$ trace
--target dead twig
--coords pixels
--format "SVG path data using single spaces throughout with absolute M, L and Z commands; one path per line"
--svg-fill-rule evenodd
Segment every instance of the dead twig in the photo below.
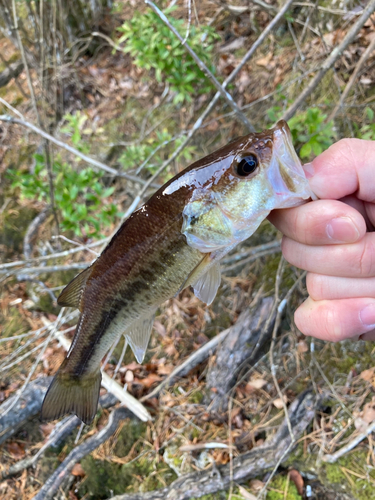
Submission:
M 69 416 L 57 423 L 54 429 L 51 433 L 48 439 L 38 451 L 35 455 L 26 458 L 2 470 L 0 474 L 0 479 L 3 480 L 16 474 L 32 466 L 35 467 L 38 461 L 44 454 L 48 448 L 57 446 L 71 434 L 76 428 L 82 424 L 81 420 L 75 416 Z M 114 405 L 118 400 L 110 394 L 106 394 L 100 398 L 100 404 L 102 408 L 108 408 Z
M 13 405 L 17 395 L 10 396 L 0 407 L 1 411 L 0 422 L 0 445 L 19 430 L 18 429 L 26 422 L 38 414 L 40 410 L 44 396 L 50 383 L 51 383 L 52 377 L 42 377 L 31 382 L 13 407 L 13 411 L 10 412 L 6 411 Z
M 48 260 L 53 259 L 57 259 L 62 257 L 66 257 L 78 252 L 83 251 L 90 251 L 90 249 L 99 246 L 104 245 L 108 242 L 110 238 L 108 237 L 95 242 L 84 245 L 80 245 L 74 248 L 60 252 L 49 254 L 39 257 L 32 258 L 21 261 L 15 261 L 6 263 L 0 265 L 0 272 L 5 269 L 8 269 L 13 267 L 17 267 L 22 265 L 26 265 L 32 263 L 37 263 Z
M 145 3 L 151 7 L 151 8 L 166 25 L 169 29 L 178 39 L 197 64 L 200 69 L 211 82 L 230 107 L 234 110 L 235 114 L 246 127 L 249 132 L 255 132 L 255 129 L 248 119 L 243 113 L 235 102 L 233 98 L 225 89 L 216 78 L 205 64 L 198 56 L 185 40 L 173 26 L 162 11 L 150 0 L 145 0 Z
M 23 62 L 21 61 L 17 61 L 8 65 L 8 67 L 0 73 L 0 87 L 6 86 L 13 78 L 17 78 L 21 73 L 23 70 Z
M 354 448 L 363 440 L 367 437 L 373 432 L 375 431 L 375 421 L 369 425 L 365 431 L 357 436 L 351 441 L 336 452 L 332 454 L 327 454 L 322 457 L 323 462 L 333 463 L 337 461 L 338 459 L 346 454 Z
M 33 500 L 51 500 L 55 498 L 58 491 L 69 477 L 74 465 L 87 455 L 100 446 L 104 442 L 110 438 L 116 431 L 121 420 L 131 417 L 133 415 L 125 408 L 119 408 L 110 413 L 107 425 L 97 433 L 89 438 L 80 445 L 75 447 L 55 471 L 47 480 L 43 486 L 33 498 Z
M 132 205 L 134 211 L 150 184 L 165 170 L 165 168 L 174 161 L 185 148 L 192 138 L 197 130 L 202 126 L 203 122 L 215 107 L 221 95 L 219 90 L 204 111 L 196 121 L 188 133 L 185 140 L 180 145 L 172 154 L 159 168 L 153 175 L 144 185 L 138 196 L 135 199 Z M 250 59 L 283 17 L 294 0 L 287 0 L 286 2 L 275 17 L 267 26 L 249 50 L 235 69 L 231 73 L 223 83 L 222 88 L 226 88 L 228 84 L 232 82 L 244 66 Z
M 327 122 L 334 120 L 345 101 L 345 100 L 354 84 L 365 63 L 370 55 L 375 49 L 375 37 L 374 37 L 367 48 L 362 55 L 349 79 L 349 80 L 343 92 L 340 97 L 339 101 L 330 115 L 327 120 Z
M 189 500 L 194 497 L 198 498 L 204 495 L 211 494 L 229 488 L 231 479 L 230 464 L 223 466 L 216 466 L 207 470 L 196 472 L 181 476 L 170 485 L 165 488 L 145 493 L 139 493 L 120 495 L 111 498 L 110 500 Z M 233 482 L 241 483 L 264 473 L 273 468 L 282 457 L 286 458 L 285 451 L 292 449 L 290 436 L 286 420 L 284 420 L 276 434 L 262 445 L 253 449 L 249 452 L 233 459 Z M 295 436 L 297 440 L 301 436 L 312 420 L 319 402 L 311 392 L 307 391 L 299 396 L 289 407 L 289 418 L 292 423 Z
M 367 20 L 375 11 L 375 0 L 370 0 L 364 9 L 360 17 L 348 32 L 340 44 L 334 48 L 319 69 L 316 75 L 304 89 L 299 96 L 289 108 L 283 114 L 282 119 L 289 120 L 315 89 L 327 72 L 332 68 L 335 63 L 341 56 L 343 52 L 354 39 Z
M 92 158 L 82 153 L 76 149 L 61 141 L 31 123 L 27 121 L 12 117 L 8 115 L 0 115 L 0 121 L 18 124 L 28 128 L 39 135 L 61 148 L 66 150 L 90 164 L 116 177 L 122 177 L 138 184 L 147 184 L 147 188 L 152 183 L 148 183 L 144 180 L 138 177 L 122 172 L 116 170 L 99 161 Z M 161 187 L 157 185 L 152 187 Z

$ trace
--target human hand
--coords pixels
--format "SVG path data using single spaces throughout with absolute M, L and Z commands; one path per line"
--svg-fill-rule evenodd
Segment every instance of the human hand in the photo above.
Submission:
M 320 199 L 295 208 L 272 211 L 269 217 L 270 221 L 285 235 L 282 242 L 282 251 L 284 256 L 291 264 L 308 271 L 306 280 L 309 297 L 295 312 L 295 324 L 304 334 L 331 341 L 337 341 L 360 336 L 363 340 L 375 340 L 375 231 L 375 141 L 368 141 L 357 139 L 343 139 L 336 143 L 304 167 L 312 190 Z

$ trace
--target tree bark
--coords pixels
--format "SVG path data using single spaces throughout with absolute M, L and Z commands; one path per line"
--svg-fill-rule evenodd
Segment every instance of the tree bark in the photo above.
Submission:
M 207 375 L 207 403 L 211 403 L 211 412 L 222 412 L 226 411 L 228 404 L 228 393 L 236 384 L 238 372 L 244 365 L 254 365 L 264 353 L 269 344 L 272 334 L 276 313 L 271 317 L 273 305 L 273 298 L 269 297 L 260 300 L 252 309 L 244 311 L 239 317 L 235 325 L 234 325 L 217 350 L 216 358 L 214 363 L 210 368 Z
M 6 86 L 12 79 L 12 78 L 16 78 L 19 76 L 23 69 L 23 64 L 21 60 L 20 60 L 13 63 L 9 64 L 7 68 L 0 73 L 0 87 Z

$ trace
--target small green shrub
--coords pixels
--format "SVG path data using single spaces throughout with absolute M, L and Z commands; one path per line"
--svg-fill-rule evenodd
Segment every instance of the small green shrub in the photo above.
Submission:
M 368 107 L 365 108 L 364 116 L 364 120 L 362 121 L 366 122 L 361 126 L 356 134 L 358 138 L 362 139 L 371 140 L 375 140 L 375 129 L 374 114 L 375 116 L 374 110 Z
M 209 92 L 213 88 L 203 73 L 181 43 L 159 17 L 153 12 L 140 13 L 136 10 L 131 20 L 124 23 L 119 29 L 123 34 L 120 39 L 120 43 L 127 42 L 123 50 L 131 55 L 134 59 L 134 64 L 141 68 L 154 69 L 157 82 L 165 81 L 170 85 L 171 91 L 175 92 L 174 100 L 175 104 L 185 101 L 191 101 L 195 94 Z M 187 42 L 205 64 L 214 72 L 214 68 L 211 63 L 212 59 L 213 43 L 219 37 L 215 33 L 213 27 L 201 26 L 190 26 L 190 32 Z M 187 30 L 186 21 L 169 17 L 170 22 L 182 36 Z M 171 13 L 175 7 L 164 10 L 166 15 Z
M 101 236 L 100 227 L 110 225 L 118 214 L 117 207 L 108 200 L 114 191 L 114 187 L 105 188 L 100 181 L 102 174 L 88 168 L 78 170 L 74 169 L 69 165 L 56 160 L 52 167 L 54 178 L 54 193 L 56 206 L 59 211 L 61 229 L 65 231 L 73 231 L 78 237 L 83 235 L 97 237 Z M 34 199 L 48 201 L 50 196 L 48 175 L 44 156 L 37 154 L 33 156 L 36 160 L 35 171 L 31 173 L 20 170 L 16 171 L 10 170 L 8 175 L 12 178 L 12 189 L 20 188 L 20 198 Z
M 114 192 L 115 187 L 104 187 L 102 180 L 103 174 L 90 168 L 78 168 L 61 161 L 56 157 L 53 162 L 52 169 L 54 181 L 54 193 L 56 208 L 58 209 L 61 229 L 65 231 L 73 231 L 75 235 L 80 236 L 101 237 L 100 229 L 104 226 L 109 226 L 119 214 L 116 206 L 108 199 Z M 22 170 L 9 170 L 8 175 L 12 181 L 11 188 L 20 190 L 20 197 L 48 202 L 50 198 L 49 179 L 44 155 L 36 154 L 34 156 L 36 163 L 33 173 Z M 84 115 L 77 111 L 76 115 L 65 115 L 67 125 L 61 130 L 69 135 L 75 148 L 84 153 L 88 153 L 90 149 L 88 143 L 82 140 L 83 127 L 88 117 Z
M 333 122 L 325 123 L 327 115 L 322 112 L 320 108 L 313 107 L 298 113 L 289 120 L 288 124 L 291 130 L 294 145 L 299 154 L 302 159 L 311 158 L 312 155 L 317 156 L 330 146 L 336 139 Z M 283 111 L 281 106 L 273 106 L 267 112 L 268 117 L 272 122 L 276 122 L 282 115 Z

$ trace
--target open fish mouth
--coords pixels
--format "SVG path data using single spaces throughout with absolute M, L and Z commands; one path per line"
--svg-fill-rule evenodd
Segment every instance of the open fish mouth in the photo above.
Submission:
M 277 198 L 276 207 L 281 208 L 290 207 L 299 205 L 309 199 L 318 199 L 312 191 L 307 180 L 300 160 L 293 146 L 291 133 L 289 127 L 285 121 L 281 119 L 273 129 L 273 151 L 272 164 L 269 170 L 269 178 Z

